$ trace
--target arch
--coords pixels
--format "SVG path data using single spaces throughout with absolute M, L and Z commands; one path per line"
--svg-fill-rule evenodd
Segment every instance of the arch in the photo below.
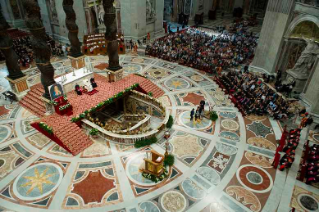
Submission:
M 318 28 L 319 26 L 319 19 L 317 17 L 309 15 L 298 15 L 298 16 L 294 18 L 292 22 L 290 24 L 285 34 L 285 37 L 288 38 L 289 38 L 291 34 L 297 25 L 301 23 L 301 22 L 308 21 L 315 23 L 317 26 Z

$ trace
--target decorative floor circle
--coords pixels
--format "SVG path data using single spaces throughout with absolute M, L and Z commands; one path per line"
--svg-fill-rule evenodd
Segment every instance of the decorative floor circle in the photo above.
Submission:
M 169 76 L 169 75 L 168 71 L 167 71 L 163 69 L 155 68 L 153 68 L 147 71 L 152 77 L 157 79 L 158 78 L 163 78 Z
M 205 79 L 201 76 L 196 74 L 196 75 L 191 76 L 190 78 L 196 82 L 200 82 L 204 80 Z
M 226 119 L 221 122 L 222 127 L 228 130 L 233 131 L 237 131 L 239 128 L 239 124 L 235 121 L 230 119 Z
M 308 211 L 317 211 L 319 208 L 318 201 L 316 199 L 311 196 L 307 194 L 300 194 L 297 198 L 297 200 L 300 206 L 304 209 Z
M 275 151 L 276 149 L 276 145 L 271 142 L 268 140 L 264 138 L 260 137 L 252 137 L 247 140 L 247 143 L 254 146 L 261 147 L 267 149 L 269 149 Z
M 183 181 L 181 185 L 184 192 L 190 197 L 194 199 L 200 199 L 204 198 L 205 194 L 205 191 L 194 183 L 194 182 L 189 179 L 187 179 Z
M 264 116 L 250 115 L 246 117 L 248 119 L 252 121 L 263 121 L 267 119 L 267 118 L 268 117 Z
M 2 125 L 0 125 L 0 142 L 4 141 L 9 137 L 11 133 L 11 129 L 9 127 Z
M 42 164 L 37 164 L 30 167 L 25 170 L 18 176 L 14 182 L 13 187 L 13 192 L 19 199 L 28 201 L 40 199 L 46 196 L 54 191 L 58 187 L 62 180 L 63 176 L 63 172 L 61 168 L 57 165 L 52 163 L 40 163 Z
M 174 77 L 174 78 L 166 80 L 165 83 L 166 86 L 171 89 L 175 90 L 179 90 L 188 89 L 190 87 L 190 83 L 186 80 L 181 78 Z
M 261 184 L 263 182 L 263 178 L 262 177 L 259 173 L 255 172 L 251 171 L 253 172 L 248 172 L 246 176 L 246 177 L 250 183 L 257 185 Z
M 127 65 L 123 65 L 124 72 L 128 74 L 137 73 L 138 73 L 143 69 L 141 65 L 133 64 L 125 64 Z
M 150 180 L 145 178 L 142 176 L 142 172 L 140 170 L 141 167 L 144 163 L 144 158 L 146 158 L 146 153 L 144 152 L 141 153 L 131 158 L 129 158 L 126 167 L 126 173 L 129 179 L 136 184 L 143 186 L 153 186 L 157 184 L 162 183 L 160 182 L 156 183 Z
M 187 205 L 187 203 L 186 199 L 180 192 L 176 191 L 169 191 L 165 193 L 164 193 L 162 197 L 161 198 L 161 207 L 167 212 L 181 212 L 185 210 Z
M 261 168 L 256 166 L 250 165 L 244 165 L 240 167 L 239 168 L 236 173 L 236 176 L 240 184 L 247 189 L 253 192 L 258 193 L 264 193 L 268 192 L 272 189 L 273 185 L 273 180 L 271 176 L 268 172 Z
M 184 111 L 179 117 L 179 119 L 182 125 L 188 128 L 199 130 L 203 130 L 206 129 L 211 126 L 212 122 L 211 120 L 205 118 L 199 119 L 196 121 L 195 122 L 195 117 L 191 122 L 190 117 L 190 111 Z
M 220 176 L 215 169 L 210 168 L 206 167 L 202 167 L 198 168 L 196 172 L 208 181 L 215 185 L 219 184 L 220 180 L 221 180 Z

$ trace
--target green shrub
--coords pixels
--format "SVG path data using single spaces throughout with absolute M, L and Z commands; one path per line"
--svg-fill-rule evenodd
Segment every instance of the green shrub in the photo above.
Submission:
M 148 139 L 145 139 L 137 140 L 134 145 L 135 148 L 140 148 L 146 146 L 148 146 L 157 142 L 157 138 L 155 136 Z
M 148 92 L 148 95 L 151 97 L 153 97 L 153 93 L 152 92 Z
M 168 121 L 166 125 L 166 128 L 170 129 L 173 125 L 173 123 L 174 121 L 172 116 L 170 114 Z
M 210 114 L 210 118 L 212 121 L 216 121 L 218 119 L 218 115 L 216 111 L 211 111 Z
M 39 127 L 45 131 L 49 134 L 51 134 L 49 135 L 53 134 L 53 130 L 52 127 L 48 126 L 46 123 L 42 122 L 40 122 L 39 125 Z
M 99 131 L 97 129 L 93 128 L 92 128 L 89 133 L 89 134 L 93 136 L 97 135 Z
M 164 165 L 167 166 L 172 166 L 174 163 L 174 155 L 170 154 L 166 156 L 164 160 Z

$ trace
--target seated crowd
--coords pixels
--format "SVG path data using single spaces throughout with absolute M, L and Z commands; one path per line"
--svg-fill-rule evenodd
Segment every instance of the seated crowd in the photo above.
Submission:
M 212 73 L 234 67 L 244 63 L 248 60 L 253 58 L 255 49 L 257 45 L 257 38 L 251 33 L 247 32 L 248 23 L 244 22 L 235 23 L 229 27 L 228 31 L 222 29 L 220 34 L 212 35 L 206 32 L 193 28 L 183 31 L 165 36 L 154 41 L 153 44 L 147 46 L 146 50 L 146 54 L 173 62 L 177 62 L 184 65 L 211 73 Z
M 29 66 L 32 62 L 34 58 L 32 49 L 31 40 L 29 36 L 28 35 L 26 36 L 20 37 L 13 39 L 13 48 L 16 53 L 18 56 L 18 61 L 21 66 L 24 67 L 28 68 Z M 51 37 L 47 36 L 47 44 L 51 50 L 53 56 L 60 56 L 64 54 L 61 44 L 57 44 Z
M 288 104 L 281 95 L 277 93 L 267 85 L 264 81 L 259 78 L 254 74 L 248 72 L 248 68 L 246 65 L 244 73 L 239 72 L 235 71 L 230 71 L 226 74 L 223 73 L 219 78 L 216 78 L 216 82 L 223 88 L 224 88 L 231 94 L 232 100 L 244 115 L 256 114 L 257 115 L 269 115 L 276 119 L 282 119 L 286 118 L 290 115 L 288 109 Z

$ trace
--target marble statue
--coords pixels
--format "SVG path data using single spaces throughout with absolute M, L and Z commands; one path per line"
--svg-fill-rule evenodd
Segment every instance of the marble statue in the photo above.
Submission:
M 307 75 L 309 74 L 313 64 L 315 61 L 316 57 L 319 53 L 319 49 L 317 44 L 315 43 L 314 39 L 305 39 L 304 37 L 304 39 L 307 43 L 307 45 L 305 49 L 297 61 L 293 69 L 291 70 L 295 72 L 295 73 L 299 73 L 302 75 Z
M 104 26 L 104 18 L 105 12 L 103 6 L 103 2 L 101 2 L 101 3 L 98 7 L 98 24 L 99 26 L 103 24 Z
M 146 0 L 146 14 L 147 20 L 154 19 L 156 14 L 155 12 L 155 8 L 153 7 L 155 7 L 154 2 L 151 2 L 151 0 Z

